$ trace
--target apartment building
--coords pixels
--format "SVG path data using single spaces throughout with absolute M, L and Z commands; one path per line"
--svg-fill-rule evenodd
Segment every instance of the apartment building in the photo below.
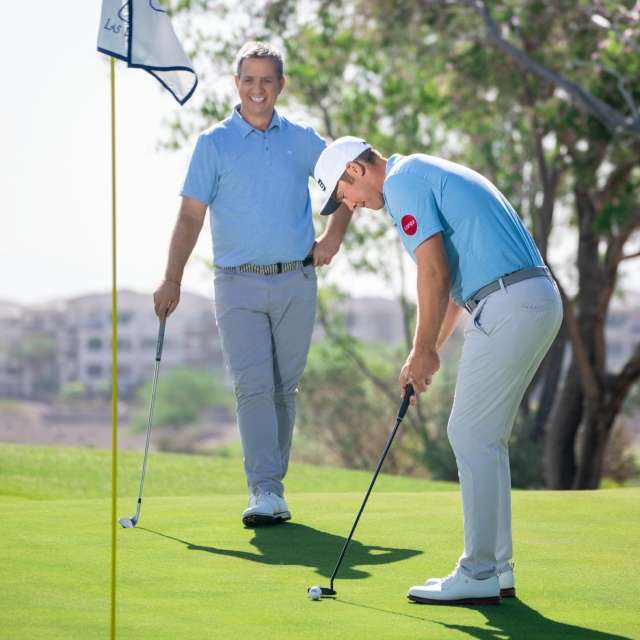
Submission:
M 58 391 L 68 383 L 78 383 L 90 393 L 109 388 L 111 381 L 111 296 L 107 292 L 58 301 L 50 304 L 30 307 L 0 301 L 0 397 L 36 398 Z M 167 322 L 162 362 L 163 370 L 178 367 L 206 370 L 223 368 L 223 358 L 211 299 L 183 291 L 180 306 Z M 153 310 L 151 294 L 124 290 L 118 293 L 118 367 L 119 389 L 125 396 L 153 375 L 158 326 L 158 320 Z M 351 298 L 339 303 L 338 310 L 344 317 L 346 327 L 352 335 L 363 341 L 392 344 L 402 343 L 404 332 L 402 315 L 397 301 L 380 298 Z M 640 296 L 631 294 L 624 300 L 613 302 L 606 329 L 608 369 L 613 372 L 619 371 L 640 339 Z M 322 339 L 324 332 L 319 322 L 314 332 L 314 340 Z
M 0 396 L 30 398 L 57 391 L 68 383 L 79 383 L 88 393 L 106 389 L 111 383 L 112 349 L 111 294 L 94 294 L 60 301 L 37 307 L 29 307 L 0 301 Z M 162 360 L 164 369 L 183 367 L 206 370 L 224 367 L 211 299 L 183 292 L 179 308 L 167 321 Z M 119 389 L 125 395 L 151 376 L 154 368 L 158 329 L 158 320 L 153 310 L 151 294 L 142 294 L 125 290 L 118 293 L 118 367 Z
M 107 294 L 97 294 L 66 300 L 64 327 L 58 334 L 60 376 L 62 384 L 79 381 L 88 391 L 97 390 L 110 383 L 112 374 L 112 326 L 111 297 Z M 163 369 L 186 367 L 205 370 L 224 367 L 211 299 L 183 292 L 178 310 L 167 321 L 162 358 Z M 125 394 L 151 377 L 154 366 L 159 322 L 154 312 L 151 295 L 122 290 L 118 296 L 117 348 L 119 389 Z
M 58 324 L 56 309 L 43 310 L 36 307 L 28 307 L 9 302 L 0 301 L 0 397 L 33 398 L 45 396 L 58 387 L 58 371 L 55 329 Z
M 605 335 L 606 339 L 607 369 L 613 373 L 619 372 L 628 360 L 635 345 L 640 344 L 640 294 L 627 294 L 623 299 L 615 299 L 612 303 L 607 320 Z

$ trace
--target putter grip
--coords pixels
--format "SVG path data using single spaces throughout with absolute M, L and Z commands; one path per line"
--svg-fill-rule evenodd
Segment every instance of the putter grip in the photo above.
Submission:
M 163 346 L 165 329 L 166 321 L 166 317 L 160 320 L 157 344 L 156 359 L 159 362 L 161 359 Z
M 398 419 L 402 420 L 405 415 L 410 403 L 410 399 L 414 394 L 414 389 L 411 384 L 407 384 L 405 388 L 405 392 L 403 400 L 398 413 Z

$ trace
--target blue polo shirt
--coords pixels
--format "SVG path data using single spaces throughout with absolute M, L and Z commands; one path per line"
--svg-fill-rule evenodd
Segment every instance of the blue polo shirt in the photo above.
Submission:
M 236 106 L 232 115 L 200 136 L 193 152 L 181 195 L 198 200 L 209 207 L 213 246 L 214 264 L 221 266 L 236 266 L 247 263 L 262 265 L 302 259 L 308 255 L 314 241 L 309 185 L 315 164 L 326 143 L 312 128 L 293 123 L 275 111 L 267 131 L 257 130 L 243 119 Z
M 452 299 L 460 305 L 479 289 L 502 276 L 520 269 L 544 264 L 534 241 L 513 208 L 502 193 L 488 180 L 476 172 L 461 165 L 439 158 L 423 154 L 404 156 L 395 154 L 388 160 L 383 190 L 385 203 L 406 249 L 415 261 L 415 249 L 423 242 L 436 233 L 442 233 L 450 271 Z

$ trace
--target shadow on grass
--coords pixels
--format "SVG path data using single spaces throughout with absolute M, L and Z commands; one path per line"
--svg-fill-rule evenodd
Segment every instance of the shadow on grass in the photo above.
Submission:
M 258 551 L 253 552 L 200 545 L 142 527 L 138 529 L 184 544 L 189 550 L 206 552 L 265 564 L 306 566 L 315 568 L 316 573 L 325 577 L 330 576 L 346 538 L 328 533 L 298 523 L 288 523 L 276 526 L 253 529 L 254 537 L 249 541 Z M 370 573 L 355 567 L 380 565 L 405 560 L 423 552 L 416 550 L 365 545 L 352 538 L 338 575 L 338 579 L 357 579 L 369 577 Z
M 467 637 L 479 640 L 522 640 L 526 639 L 565 640 L 632 640 L 630 637 L 596 630 L 585 627 L 567 624 L 549 619 L 517 598 L 504 599 L 502 604 L 497 606 L 465 607 L 477 611 L 486 617 L 486 626 L 482 627 L 477 626 L 449 624 L 430 619 L 430 615 L 435 606 L 410 603 L 407 608 L 413 613 L 404 613 L 338 599 L 338 603 L 377 611 L 415 620 L 419 620 L 464 633 Z

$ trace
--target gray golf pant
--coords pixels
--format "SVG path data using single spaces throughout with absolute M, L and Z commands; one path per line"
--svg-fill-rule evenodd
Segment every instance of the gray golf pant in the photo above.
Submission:
M 458 563 L 463 573 L 477 579 L 483 579 L 504 571 L 512 557 L 511 508 L 510 496 L 511 488 L 508 441 L 520 402 L 534 374 L 558 332 L 562 319 L 562 302 L 555 283 L 547 277 L 535 277 L 506 287 L 489 295 L 475 308 L 466 328 L 453 405 L 448 425 L 448 436 L 456 458 L 461 489 L 464 515 L 464 550 Z
M 296 410 L 295 401 L 298 383 L 305 366 L 315 319 L 317 284 L 315 268 L 311 265 L 292 272 L 270 275 L 247 273 L 229 273 L 216 269 L 214 284 L 215 292 L 216 319 L 226 362 L 232 377 L 237 405 L 237 417 L 244 454 L 244 466 L 250 492 L 267 491 L 282 495 L 284 491 L 283 480 L 287 471 Z

